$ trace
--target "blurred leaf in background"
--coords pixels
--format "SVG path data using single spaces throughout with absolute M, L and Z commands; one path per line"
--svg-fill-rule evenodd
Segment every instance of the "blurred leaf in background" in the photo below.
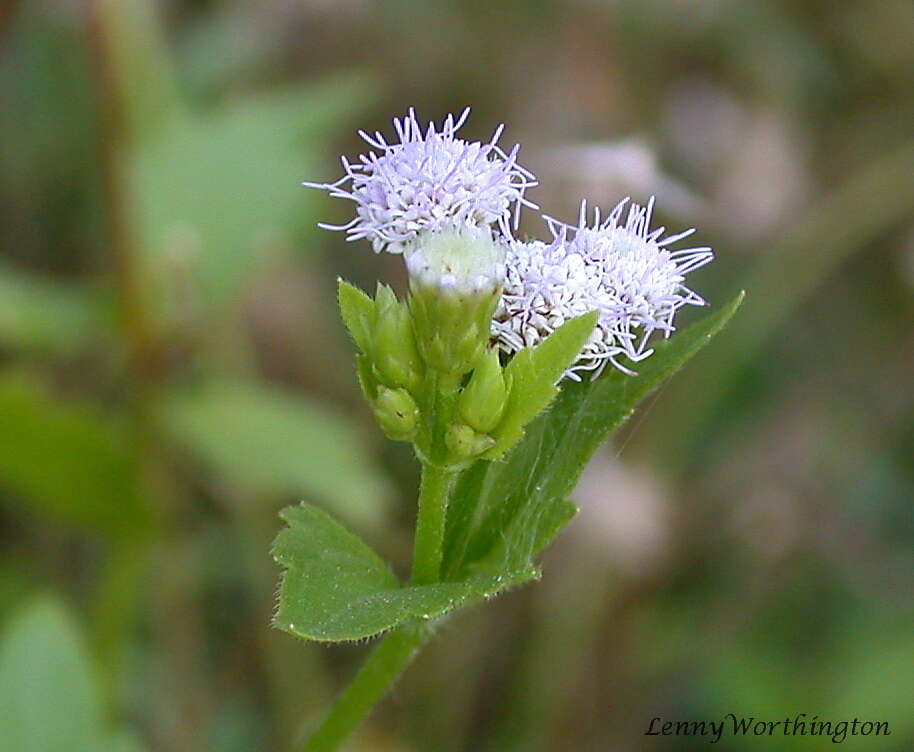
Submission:
M 51 0 L 32 0 L 28 2 L 5 4 L 11 9 L 0 32 L 0 172 L 0 242 L 6 255 L 57 270 L 86 269 L 88 260 L 98 258 L 92 244 L 98 228 L 98 196 L 96 145 L 98 131 L 93 109 L 89 56 L 79 13 Z
M 362 526 L 379 527 L 386 516 L 391 489 L 390 482 L 381 468 L 374 463 L 355 423 L 341 411 L 294 393 L 251 383 L 213 383 L 174 397 L 166 408 L 166 423 L 174 438 L 198 457 L 211 472 L 242 487 L 277 495 L 319 500 L 347 519 Z
M 121 426 L 92 408 L 58 400 L 34 378 L 22 373 L 8 373 L 0 377 L 0 486 L 12 492 L 12 497 L 24 507 L 48 519 L 114 535 L 140 536 L 150 523 L 149 511 L 140 495 L 136 460 L 129 441 Z
M 4 627 L 0 648 L 0 738 L 4 752 L 138 752 L 141 748 L 132 735 L 123 732 L 113 733 L 108 729 L 94 670 L 80 631 L 72 616 L 58 599 L 50 596 L 40 596 L 27 601 Z
M 299 186 L 304 175 L 313 174 L 333 128 L 364 96 L 365 83 L 352 75 L 314 85 L 249 96 L 214 113 L 197 113 L 172 119 L 162 130 L 142 140 L 134 156 L 134 196 L 140 243 L 149 256 L 146 280 L 168 286 L 181 272 L 190 274 L 192 292 L 209 308 L 218 310 L 227 301 L 233 301 L 254 270 L 268 261 L 271 253 L 287 247 L 307 230 L 312 237 L 309 207 L 315 198 Z M 168 299 L 167 286 L 159 292 Z
M 0 266 L 0 345 L 27 352 L 66 354 L 76 351 L 85 346 L 90 339 L 99 332 L 106 316 L 103 300 L 97 291 L 86 285 L 39 278 L 4 264 Z

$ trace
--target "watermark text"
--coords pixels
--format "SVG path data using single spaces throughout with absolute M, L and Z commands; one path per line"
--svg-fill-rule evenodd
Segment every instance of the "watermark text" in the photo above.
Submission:
M 850 720 L 821 720 L 818 715 L 810 716 L 804 713 L 778 720 L 769 720 L 751 716 L 739 717 L 732 713 L 728 713 L 718 720 L 687 721 L 683 720 L 667 720 L 659 716 L 651 718 L 644 736 L 669 736 L 708 737 L 708 741 L 713 744 L 719 742 L 723 736 L 828 736 L 834 744 L 841 744 L 850 736 L 890 736 L 891 732 L 888 721 L 861 720 L 857 718 Z

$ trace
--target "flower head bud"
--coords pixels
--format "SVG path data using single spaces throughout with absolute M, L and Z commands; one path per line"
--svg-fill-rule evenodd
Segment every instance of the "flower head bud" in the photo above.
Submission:
M 398 301 L 390 288 L 384 285 L 379 285 L 376 300 L 376 318 L 371 339 L 371 356 L 376 378 L 381 383 L 393 388 L 405 388 L 412 391 L 416 389 L 420 383 L 422 370 L 421 362 L 415 341 L 410 314 L 405 304 Z
M 491 432 L 498 424 L 504 412 L 508 394 L 508 389 L 500 362 L 498 350 L 490 349 L 479 360 L 467 385 L 462 391 L 458 401 L 458 411 L 463 421 L 477 431 L 484 433 Z
M 373 407 L 375 416 L 384 433 L 391 439 L 401 441 L 410 441 L 416 436 L 419 420 L 419 410 L 414 400 L 405 389 L 391 389 L 381 385 L 378 389 L 378 395 Z
M 430 367 L 447 374 L 462 375 L 470 371 L 482 355 L 489 340 L 493 312 L 500 296 L 504 277 L 504 246 L 487 230 L 466 226 L 420 235 L 406 257 L 410 281 L 410 308 L 412 312 L 417 344 L 426 362 Z
M 479 456 L 492 447 L 495 443 L 495 438 L 475 431 L 469 426 L 461 424 L 454 424 L 449 426 L 445 438 L 445 442 L 454 460 L 460 461 Z

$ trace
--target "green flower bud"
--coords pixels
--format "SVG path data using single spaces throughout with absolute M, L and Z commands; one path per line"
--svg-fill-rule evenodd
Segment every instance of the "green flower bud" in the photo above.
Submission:
M 390 289 L 380 285 L 377 300 L 377 316 L 371 338 L 372 362 L 377 380 L 392 388 L 405 388 L 414 392 L 421 382 L 422 364 L 416 345 L 410 314 L 405 305 L 397 301 Z
M 508 391 L 497 350 L 489 349 L 479 360 L 467 385 L 463 390 L 458 401 L 458 410 L 463 421 L 477 431 L 488 434 L 497 426 L 501 419 L 507 402 Z
M 459 376 L 469 372 L 483 354 L 489 342 L 492 316 L 501 293 L 504 276 L 504 247 L 493 238 L 489 230 L 467 226 L 433 233 L 429 232 L 421 234 L 407 253 L 406 260 L 410 278 L 410 309 L 412 313 L 417 344 L 424 359 L 431 368 L 447 374 Z
M 495 439 L 490 436 L 478 433 L 468 426 L 461 424 L 454 424 L 448 427 L 445 438 L 445 443 L 452 456 L 451 460 L 466 460 L 481 455 L 495 444 Z
M 419 410 L 414 400 L 405 389 L 391 389 L 381 385 L 378 389 L 378 395 L 374 405 L 374 414 L 385 434 L 391 439 L 401 441 L 410 441 L 415 437 L 419 422 Z

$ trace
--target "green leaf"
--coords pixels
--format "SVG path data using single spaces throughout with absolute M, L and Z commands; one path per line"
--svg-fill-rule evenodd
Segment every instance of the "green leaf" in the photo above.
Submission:
M 137 736 L 130 732 L 122 731 L 111 735 L 100 748 L 99 752 L 143 752 L 144 748 Z
M 6 206 L 14 206 L 17 225 L 28 232 L 9 236 L 8 248 L 22 239 L 28 249 L 41 248 L 43 243 L 58 243 L 57 254 L 72 252 L 64 245 L 74 236 L 58 221 L 49 221 L 52 216 L 61 217 L 56 202 L 66 201 L 69 212 L 92 211 L 92 191 L 80 190 L 90 178 L 85 173 L 95 167 L 87 156 L 96 153 L 98 121 L 97 110 L 93 103 L 91 51 L 85 40 L 85 28 L 76 16 L 57 12 L 60 6 L 52 0 L 37 0 L 15 6 L 5 3 L 3 53 L 0 57 L 0 133 L 4 134 L 0 148 L 0 181 Z
M 32 601 L 15 616 L 6 628 L 0 649 L 0 738 L 4 752 L 68 752 L 98 750 L 101 737 L 102 712 L 88 655 L 77 628 L 69 614 L 56 599 L 42 597 Z
M 536 554 L 561 528 L 560 521 L 570 519 L 567 499 L 587 461 L 602 441 L 630 416 L 639 402 L 680 368 L 726 324 L 744 299 L 741 292 L 735 299 L 692 326 L 657 344 L 653 355 L 639 364 L 639 374 L 633 377 L 611 368 L 595 381 L 566 382 L 554 404 L 531 424 L 524 439 L 502 463 L 479 461 L 461 477 L 449 510 L 443 571 L 449 580 L 461 579 L 481 567 L 491 573 L 500 565 L 513 569 Z
M 21 374 L 7 374 L 0 378 L 0 485 L 12 491 L 11 498 L 56 520 L 115 535 L 136 534 L 149 524 L 149 510 L 142 501 L 136 461 L 131 451 L 129 438 L 121 428 L 90 408 L 62 402 L 41 388 L 35 380 Z
M 741 295 L 728 306 L 660 345 L 635 378 L 614 371 L 595 381 L 566 385 L 550 411 L 535 419 L 523 441 L 504 463 L 477 462 L 460 480 L 448 520 L 445 564 L 448 581 L 425 586 L 402 586 L 386 564 L 369 547 L 319 509 L 305 505 L 285 509 L 283 516 L 289 526 L 279 534 L 274 549 L 275 560 L 284 568 L 275 625 L 297 636 L 318 641 L 346 641 L 371 637 L 413 619 L 431 619 L 537 577 L 533 557 L 565 526 L 577 510 L 567 499 L 587 459 L 609 431 L 623 421 L 641 398 L 674 372 L 722 327 L 741 302 Z
M 45 280 L 23 273 L 5 264 L 0 266 L 0 343 L 10 346 L 30 350 L 51 350 L 68 352 L 77 348 L 99 331 L 103 322 L 103 306 L 89 289 Z
M 857 616 L 839 642 L 839 649 L 833 659 L 828 661 L 830 698 L 819 705 L 832 718 L 853 718 L 887 721 L 893 734 L 905 739 L 914 738 L 914 716 L 911 712 L 911 698 L 914 694 L 914 632 L 911 628 L 914 614 L 910 608 L 902 608 L 897 612 Z
M 216 474 L 237 484 L 277 495 L 304 496 L 324 502 L 351 521 L 364 526 L 378 526 L 384 518 L 385 506 L 391 494 L 388 478 L 371 458 L 357 425 L 342 412 L 291 392 L 244 383 L 213 383 L 198 389 L 175 394 L 169 398 L 164 413 L 166 426 L 174 438 L 192 452 Z
M 503 419 L 495 432 L 496 444 L 484 455 L 484 459 L 498 459 L 522 437 L 524 427 L 553 400 L 559 390 L 556 385 L 564 372 L 580 352 L 594 328 L 597 314 L 591 313 L 568 321 L 536 347 L 524 349 L 517 353 L 506 368 L 506 376 L 511 385 L 511 390 Z
M 358 288 L 342 279 L 338 279 L 338 301 L 342 318 L 353 340 L 362 353 L 369 353 L 370 338 L 375 306 L 373 300 L 365 293 Z
M 281 515 L 288 525 L 279 535 L 274 546 L 274 558 L 284 568 L 275 623 L 281 629 L 302 638 L 319 641 L 350 641 L 374 636 L 412 619 L 429 619 L 438 617 L 454 609 L 491 596 L 506 587 L 529 580 L 536 572 L 529 568 L 508 573 L 484 574 L 472 577 L 463 582 L 441 583 L 423 586 L 401 586 L 387 564 L 364 543 L 321 510 L 305 504 L 285 509 Z
M 170 119 L 138 145 L 130 167 L 136 228 L 145 260 L 144 276 L 151 303 L 165 316 L 173 304 L 186 311 L 186 299 L 174 300 L 174 290 L 194 296 L 195 302 L 216 307 L 231 303 L 270 250 L 290 245 L 290 229 L 311 233 L 319 195 L 300 186 L 302 180 L 316 173 L 321 153 L 341 121 L 364 101 L 363 82 L 351 76 L 317 86 L 297 87 L 257 96 L 214 113 L 193 113 Z

